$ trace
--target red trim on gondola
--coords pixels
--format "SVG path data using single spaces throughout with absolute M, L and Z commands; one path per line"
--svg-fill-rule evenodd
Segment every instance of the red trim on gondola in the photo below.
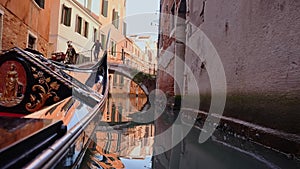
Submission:
M 8 117 L 22 117 L 25 115 L 23 114 L 10 113 L 4 112 L 0 112 L 0 116 L 3 117 L 1 116 Z

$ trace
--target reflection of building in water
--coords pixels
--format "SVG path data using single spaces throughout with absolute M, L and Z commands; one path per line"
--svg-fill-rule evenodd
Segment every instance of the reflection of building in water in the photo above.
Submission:
M 123 128 L 119 130 L 109 131 L 96 131 L 96 136 L 97 144 L 100 148 L 101 146 L 105 152 L 116 154 L 121 157 L 139 159 L 143 159 L 147 156 L 151 156 L 153 151 L 154 135 L 154 125 L 152 124 L 148 124 L 150 125 L 135 126 L 131 128 Z
M 109 131 L 101 129 L 103 127 L 98 127 L 96 134 L 96 140 L 97 146 L 101 147 L 106 154 L 109 153 L 115 154 L 121 157 L 128 158 L 142 159 L 152 154 L 152 147 L 154 140 L 154 127 L 152 124 L 146 125 L 134 126 L 130 126 L 122 127 L 122 125 L 128 125 L 131 120 L 128 116 L 141 110 L 147 102 L 147 98 L 145 94 L 139 95 L 133 94 L 129 94 L 131 90 L 135 84 L 130 80 L 119 75 L 114 75 L 116 76 L 110 78 L 110 89 L 111 93 L 102 116 L 102 121 L 107 122 L 116 123 L 120 123 L 115 126 L 118 129 Z
M 109 169 L 115 168 L 116 169 L 121 169 L 125 168 L 124 164 L 123 164 L 118 155 L 106 151 L 101 147 L 95 143 L 93 142 L 92 141 L 91 146 L 92 148 L 89 149 L 92 151 L 88 151 L 86 154 L 89 158 L 89 162 L 87 162 L 87 164 L 89 167 L 90 168 L 98 168 Z
M 110 87 L 110 91 L 114 91 L 112 92 L 122 94 L 127 94 L 129 93 L 133 95 L 145 95 L 145 93 L 140 86 L 131 80 L 121 75 L 117 74 L 110 74 L 110 79 L 111 83 Z
M 110 91 L 111 91 L 109 99 L 107 105 L 106 110 L 108 110 L 103 113 L 102 121 L 109 122 L 126 122 L 130 121 L 129 115 L 137 112 L 140 111 L 147 102 L 147 98 L 140 87 L 133 82 L 127 78 L 123 76 L 114 74 L 113 79 L 110 79 Z M 135 88 L 140 88 L 135 91 L 139 91 L 140 95 L 137 95 L 141 97 L 136 97 L 136 95 L 128 94 L 131 90 L 133 85 L 136 85 Z
M 145 95 L 145 93 L 141 88 L 139 85 L 132 81 L 130 83 L 130 89 L 129 93 L 132 95 L 141 95 L 139 96 Z

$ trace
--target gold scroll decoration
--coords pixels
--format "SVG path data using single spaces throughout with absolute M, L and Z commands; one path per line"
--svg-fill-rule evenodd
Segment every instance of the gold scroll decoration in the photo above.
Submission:
M 36 84 L 32 87 L 32 91 L 36 93 L 35 94 L 31 94 L 30 97 L 30 102 L 26 104 L 26 108 L 29 112 L 33 112 L 38 110 L 41 109 L 49 98 L 52 97 L 54 102 L 56 102 L 60 99 L 56 93 L 60 86 L 56 81 L 51 81 L 51 78 L 49 77 L 47 78 L 45 77 L 43 72 L 41 71 L 37 71 L 36 68 L 32 67 L 33 77 L 37 80 L 38 84 Z

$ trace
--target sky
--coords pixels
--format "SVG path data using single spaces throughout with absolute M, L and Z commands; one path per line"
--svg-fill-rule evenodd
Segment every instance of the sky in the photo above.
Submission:
M 146 12 L 159 12 L 159 0 L 127 0 L 126 9 L 127 15 L 138 14 Z
M 127 36 L 133 35 L 144 36 L 150 36 L 150 40 L 154 42 L 157 41 L 158 33 L 159 10 L 159 5 L 160 1 L 158 0 L 127 0 L 126 3 L 126 16 L 125 21 L 127 24 Z M 144 47 L 142 42 L 135 41 L 142 48 Z
M 157 41 L 158 31 L 159 12 L 159 8 L 160 0 L 126 0 L 126 16 L 125 21 L 127 24 L 127 36 L 133 35 L 148 36 L 152 37 L 149 39 L 153 42 Z M 100 11 L 100 0 L 93 0 L 92 3 L 92 12 L 99 15 Z M 78 0 L 81 4 L 85 5 L 87 4 L 87 0 Z M 141 44 L 145 42 L 135 42 L 140 46 L 138 43 L 140 43 Z

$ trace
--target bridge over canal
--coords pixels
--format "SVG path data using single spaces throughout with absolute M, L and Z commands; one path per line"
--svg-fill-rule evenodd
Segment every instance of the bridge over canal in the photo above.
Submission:
M 140 86 L 143 91 L 144 91 L 146 95 L 149 95 L 150 92 L 156 88 L 156 77 L 153 75 L 147 74 L 143 72 L 141 72 L 129 66 L 124 64 L 108 63 L 109 69 L 109 73 L 114 73 L 122 75 L 130 79 Z

